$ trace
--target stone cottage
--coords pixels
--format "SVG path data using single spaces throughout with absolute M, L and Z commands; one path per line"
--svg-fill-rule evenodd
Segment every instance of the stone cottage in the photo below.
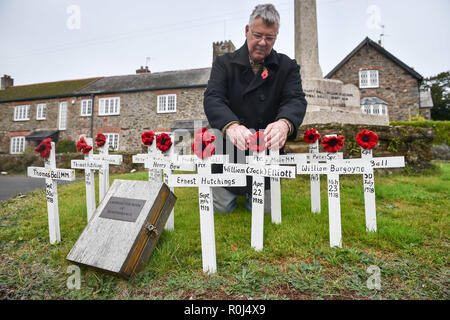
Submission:
M 367 37 L 333 69 L 324 78 L 338 80 L 356 85 L 359 88 L 361 96 L 361 111 L 367 114 L 384 115 L 388 115 L 390 121 L 396 121 L 407 120 L 416 115 L 420 115 L 430 120 L 430 110 L 433 105 L 428 97 L 430 95 L 429 91 L 424 91 L 420 89 L 423 79 L 421 75 L 389 52 L 379 44 Z

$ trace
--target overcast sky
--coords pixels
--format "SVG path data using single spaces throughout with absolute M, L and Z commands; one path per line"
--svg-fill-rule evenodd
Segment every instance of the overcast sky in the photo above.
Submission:
M 212 62 L 212 42 L 230 39 L 238 49 L 245 42 L 244 29 L 254 5 L 267 1 L 239 0 L 160 0 L 0 0 L 0 75 L 7 74 L 13 77 L 16 85 L 62 80 L 114 75 L 133 74 L 136 69 L 147 64 L 152 72 L 209 67 Z M 425 77 L 431 76 L 450 69 L 449 57 L 450 0 L 317 0 L 319 47 L 319 58 L 324 76 L 367 36 L 377 42 L 382 32 L 381 25 L 385 25 L 383 43 L 387 50 Z M 281 16 L 280 34 L 273 48 L 294 58 L 294 0 L 273 0 Z

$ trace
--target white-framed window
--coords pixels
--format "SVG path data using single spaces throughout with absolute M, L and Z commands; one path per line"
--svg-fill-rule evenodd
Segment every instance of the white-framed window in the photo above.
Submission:
M 11 138 L 10 147 L 10 153 L 13 154 L 19 154 L 24 152 L 25 148 L 25 136 L 17 136 Z
M 359 87 L 362 88 L 378 88 L 379 86 L 379 75 L 378 70 L 360 70 L 359 73 Z
M 110 98 L 103 98 L 99 99 L 99 114 L 100 116 L 105 115 L 119 115 L 120 113 L 120 97 L 112 97 Z
M 45 120 L 46 118 L 46 104 L 44 103 L 42 103 L 37 105 L 36 120 Z
M 92 100 L 90 99 L 86 99 L 81 101 L 81 116 L 91 116 L 92 114 Z
M 104 134 L 106 137 L 106 144 L 108 144 L 110 150 L 112 150 L 117 151 L 119 147 L 119 134 L 117 133 L 104 133 Z
M 64 102 L 60 102 L 59 109 L 59 119 L 58 126 L 59 130 L 66 130 L 67 126 L 67 101 L 62 101 Z
M 176 112 L 176 94 L 168 94 L 166 95 L 158 95 L 157 98 L 157 113 L 171 113 Z
M 30 120 L 30 105 L 21 105 L 19 106 L 15 106 L 14 111 L 14 121 L 23 121 Z
M 387 114 L 387 110 L 386 105 L 382 104 L 372 104 L 370 105 L 362 105 L 361 107 L 361 111 L 366 114 L 379 115 L 385 115 Z

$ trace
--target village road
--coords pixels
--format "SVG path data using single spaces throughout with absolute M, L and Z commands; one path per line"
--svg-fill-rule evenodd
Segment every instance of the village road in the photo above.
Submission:
M 31 178 L 26 176 L 2 175 L 0 177 L 0 202 L 1 202 L 19 195 L 25 194 L 30 191 L 37 189 L 45 188 L 45 178 Z M 58 185 L 63 184 L 72 183 L 69 181 L 58 181 Z

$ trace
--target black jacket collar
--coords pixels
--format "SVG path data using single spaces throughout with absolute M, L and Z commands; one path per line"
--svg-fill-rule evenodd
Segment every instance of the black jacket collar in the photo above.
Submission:
M 244 45 L 233 53 L 232 59 L 231 62 L 234 63 L 250 68 L 249 53 L 247 43 L 247 41 L 245 41 Z M 277 52 L 273 49 L 272 49 L 270 53 L 265 59 L 263 65 L 268 66 L 277 67 L 279 64 L 279 60 Z

